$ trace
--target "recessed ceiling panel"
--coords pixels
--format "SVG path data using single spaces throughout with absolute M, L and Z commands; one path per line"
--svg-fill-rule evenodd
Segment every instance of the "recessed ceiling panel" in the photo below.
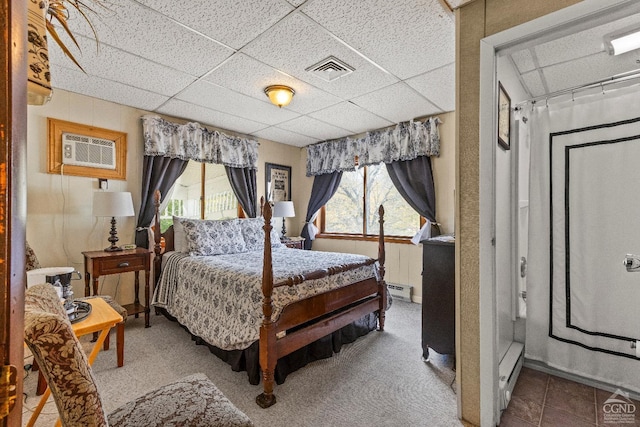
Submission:
M 330 125 L 313 118 L 307 116 L 303 116 L 293 120 L 279 124 L 278 127 L 283 129 L 288 130 L 314 138 L 321 140 L 333 139 L 347 136 L 351 134 L 351 131 Z
M 165 96 L 113 81 L 107 80 L 92 76 L 86 74 L 77 69 L 72 69 L 61 66 L 57 66 L 52 72 L 52 84 L 54 88 L 54 97 L 56 88 L 100 99 L 149 111 L 152 111 L 170 98 Z
M 78 41 L 83 49 L 81 55 L 76 56 L 76 58 L 88 75 L 121 83 L 163 95 L 172 96 L 194 81 L 195 77 L 175 70 L 103 44 L 100 45 L 99 51 L 96 51 L 94 40 L 79 36 Z M 57 66 L 75 67 L 71 60 L 65 56 L 60 48 L 54 44 L 50 44 L 49 48 L 50 62 L 52 66 L 51 74 L 55 74 Z
M 423 98 L 404 83 L 399 83 L 354 99 L 353 102 L 363 108 L 386 119 L 395 123 L 406 121 L 416 118 L 443 112 Z
M 178 99 L 208 108 L 269 125 L 275 124 L 290 120 L 300 115 L 285 108 L 280 108 L 270 103 L 266 97 L 264 102 L 245 95 L 233 92 L 227 89 L 212 84 L 205 81 L 199 81 L 190 86 L 183 92 L 177 96 Z
M 260 61 L 343 99 L 348 99 L 388 85 L 398 81 L 395 77 L 382 71 L 345 46 L 334 38 L 322 28 L 309 19 L 298 13 L 293 13 L 242 50 L 242 52 Z M 355 69 L 352 73 L 331 82 L 326 82 L 310 73 L 305 69 L 330 56 L 334 56 L 347 63 Z
M 205 80 L 260 100 L 267 100 L 264 88 L 271 85 L 281 84 L 292 87 L 296 93 L 291 103 L 286 108 L 292 111 L 303 114 L 318 110 L 340 102 L 341 99 L 298 79 L 287 75 L 246 55 L 238 53 L 206 77 Z
M 349 1 L 339 0 L 310 1 L 300 9 L 307 15 L 350 45 L 399 78 L 404 79 L 417 75 L 455 61 L 455 25 L 452 13 L 444 8 L 440 0 L 396 0 L 392 1 L 370 0 Z
M 529 49 L 523 49 L 525 50 L 518 51 L 511 54 L 512 59 L 520 73 L 524 73 L 535 69 L 536 67 L 532 53 Z
M 274 141 L 293 146 L 302 147 L 318 142 L 320 140 L 275 127 L 270 127 L 253 133 L 254 136 Z
M 536 46 L 535 50 L 540 67 L 545 67 L 553 64 L 557 64 L 595 54 L 605 51 L 603 39 L 605 34 L 611 33 L 617 29 L 636 24 L 640 24 L 640 15 L 636 14 L 622 19 L 583 31 L 546 43 Z
M 356 134 L 371 130 L 387 127 L 394 123 L 389 121 L 370 112 L 350 102 L 343 102 L 341 103 L 313 113 L 310 116 L 342 128 L 351 130 L 352 134 Z
M 177 100 L 171 100 L 155 111 L 159 113 L 198 122 L 203 125 L 210 125 L 222 129 L 226 129 L 247 135 L 266 127 L 266 125 L 246 119 L 192 104 Z
M 197 1 L 184 1 L 177 7 L 175 0 L 138 0 L 144 4 L 155 9 L 179 22 L 231 47 L 239 49 L 287 15 L 293 8 L 286 0 L 249 0 L 239 1 L 235 0 Z
M 437 107 L 444 111 L 451 111 L 455 110 L 455 64 L 453 63 L 407 80 L 406 83 L 415 89 Z
M 636 60 L 638 56 L 631 52 L 617 56 L 611 56 L 604 52 L 579 59 L 571 62 L 563 63 L 544 68 L 543 73 L 550 91 L 553 92 L 563 89 L 575 87 L 580 85 L 589 84 L 637 68 Z
M 190 74 L 196 76 L 200 76 L 232 54 L 233 50 L 226 48 L 212 40 L 202 36 L 131 0 L 113 0 L 108 2 L 107 10 L 96 8 L 100 15 L 100 20 L 93 17 L 92 22 L 96 30 L 99 41 L 141 57 Z M 70 28 L 87 37 L 94 38 L 93 33 L 84 20 L 77 17 L 70 20 Z

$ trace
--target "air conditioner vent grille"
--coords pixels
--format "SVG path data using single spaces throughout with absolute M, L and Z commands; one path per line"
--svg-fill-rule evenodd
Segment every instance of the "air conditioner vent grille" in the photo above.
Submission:
M 327 58 L 312 66 L 307 68 L 306 71 L 310 72 L 314 75 L 328 82 L 330 82 L 353 72 L 355 69 L 347 64 L 332 56 Z
M 115 152 L 116 146 L 115 141 L 75 134 L 67 133 L 62 133 L 62 160 L 64 164 L 114 170 L 116 169 L 116 157 Z

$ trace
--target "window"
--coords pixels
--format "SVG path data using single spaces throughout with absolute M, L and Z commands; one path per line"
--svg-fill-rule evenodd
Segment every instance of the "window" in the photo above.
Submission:
M 161 231 L 164 232 L 172 223 L 172 216 L 202 219 L 220 219 L 237 218 L 241 209 L 229 182 L 223 165 L 194 162 L 190 161 L 182 175 L 176 181 L 170 194 L 170 199 L 161 215 Z
M 385 235 L 400 237 L 412 237 L 418 230 L 424 221 L 404 199 L 396 189 L 389 176 L 384 164 L 363 167 L 353 172 L 344 172 L 339 188 L 336 193 L 324 207 L 321 216 L 321 233 L 328 235 L 351 235 L 368 236 L 377 235 L 379 230 L 378 215 L 378 207 L 383 203 L 385 210 L 385 221 L 384 225 Z

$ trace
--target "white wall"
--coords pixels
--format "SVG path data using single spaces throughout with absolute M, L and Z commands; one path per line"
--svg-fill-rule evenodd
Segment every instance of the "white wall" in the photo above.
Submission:
M 127 181 L 109 180 L 109 191 L 128 191 L 132 193 L 135 212 L 139 212 L 142 174 L 143 144 L 140 117 L 148 112 L 56 89 L 51 101 L 44 106 L 28 106 L 27 162 L 27 239 L 37 255 L 42 266 L 73 266 L 84 275 L 84 264 L 83 251 L 101 250 L 109 245 L 110 218 L 97 218 L 92 215 L 92 195 L 98 188 L 98 180 L 94 178 L 55 175 L 47 173 L 47 117 L 120 131 L 127 133 Z M 300 148 L 260 139 L 257 179 L 258 198 L 265 193 L 264 162 L 292 165 L 292 176 L 305 175 L 300 166 Z M 101 293 L 112 295 L 122 304 L 133 303 L 133 273 L 101 277 L 99 289 Z M 133 242 L 136 218 L 119 218 L 117 224 L 119 244 Z M 297 210 L 308 196 L 296 189 L 296 181 L 292 178 L 293 198 Z M 84 296 L 84 280 L 72 282 L 75 296 Z M 184 120 L 168 118 L 181 124 Z M 229 135 L 234 132 L 222 130 Z
M 440 126 L 441 148 L 441 156 L 432 158 L 432 165 L 436 195 L 436 219 L 441 225 L 441 233 L 454 233 L 454 194 L 455 172 L 455 114 L 452 112 L 439 115 L 442 121 Z M 412 285 L 413 289 L 412 301 L 422 303 L 422 246 L 418 245 L 395 243 L 387 243 L 385 247 L 386 255 L 386 273 L 385 278 L 387 282 Z M 313 250 L 357 253 L 377 258 L 377 242 L 360 241 L 324 238 L 318 238 L 314 241 Z M 306 149 L 301 154 L 302 174 L 299 178 L 304 184 L 301 188 L 308 200 L 311 190 L 313 179 L 306 177 Z M 304 211 L 298 217 L 298 232 L 302 228 L 306 206 L 305 200 Z
M 498 342 L 498 353 L 501 360 L 514 338 L 515 331 L 512 319 L 512 304 L 517 288 L 513 281 L 513 272 L 518 264 L 518 260 L 512 257 L 512 236 L 515 231 L 516 224 L 512 224 L 512 214 L 514 207 L 518 206 L 518 195 L 512 189 L 512 183 L 514 179 L 511 168 L 512 157 L 515 150 L 505 150 L 497 145 L 496 150 L 496 245 L 496 283 Z M 499 57 L 497 62 L 498 78 L 511 98 L 512 109 L 518 102 L 528 99 L 527 95 L 519 81 L 511 63 L 504 57 Z M 514 130 L 514 116 L 512 112 L 511 129 L 511 138 L 512 144 L 516 143 L 516 136 Z

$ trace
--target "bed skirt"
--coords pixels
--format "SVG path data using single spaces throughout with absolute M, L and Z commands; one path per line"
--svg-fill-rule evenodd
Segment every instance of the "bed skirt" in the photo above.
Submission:
M 377 313 L 370 313 L 356 321 L 294 352 L 279 359 L 275 371 L 275 380 L 278 385 L 284 383 L 287 375 L 303 367 L 311 362 L 332 357 L 333 353 L 339 353 L 344 344 L 352 343 L 358 338 L 367 334 L 377 328 Z M 197 345 L 206 345 L 213 354 L 230 365 L 232 370 L 237 372 L 246 371 L 248 375 L 249 383 L 253 385 L 259 384 L 261 379 L 261 372 L 259 362 L 259 342 L 256 341 L 244 350 L 223 350 L 207 343 L 200 337 L 190 334 Z M 173 321 L 178 321 L 163 308 L 156 308 L 157 312 L 161 313 Z M 187 326 L 181 325 L 188 331 Z

